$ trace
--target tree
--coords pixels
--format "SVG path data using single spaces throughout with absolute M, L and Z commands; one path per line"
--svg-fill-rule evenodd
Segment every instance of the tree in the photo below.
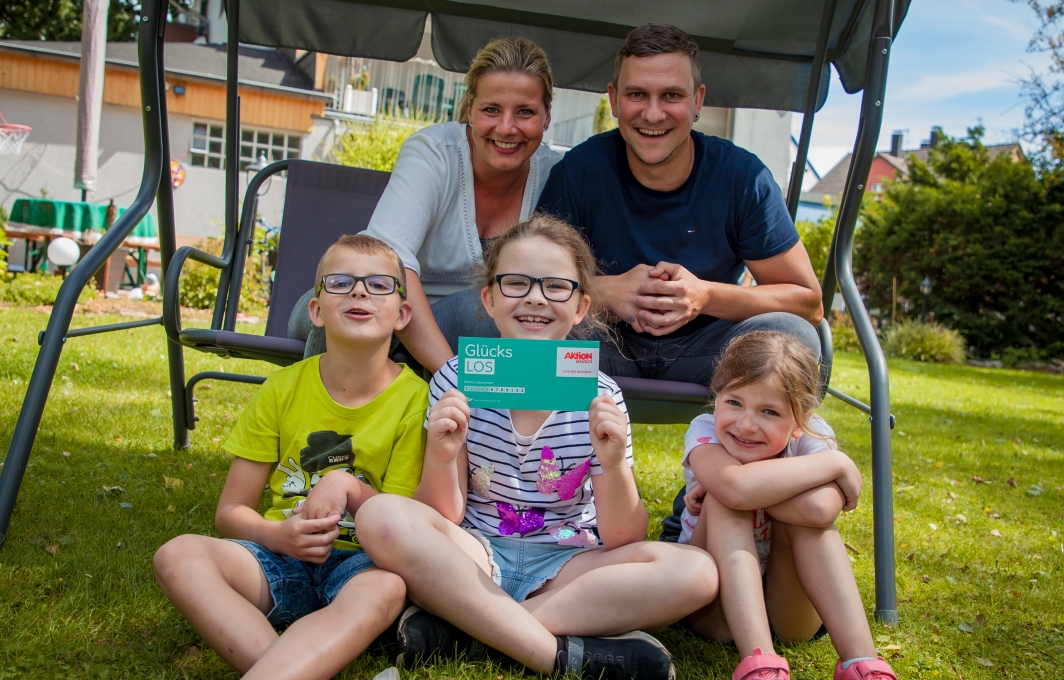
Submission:
M 80 41 L 82 29 L 83 0 L 0 0 L 0 39 L 72 41 Z M 135 0 L 110 0 L 108 15 L 108 42 L 127 42 L 136 40 L 140 3 Z
M 1034 13 L 1038 26 L 1028 45 L 1028 52 L 1047 52 L 1052 59 L 1047 73 L 1039 74 L 1032 69 L 1027 78 L 1020 79 L 1021 91 L 1028 101 L 1021 135 L 1027 141 L 1035 143 L 1034 156 L 1043 166 L 1064 162 L 1064 23 L 1064 0 L 1055 0 L 1047 3 L 1042 0 L 1013 0 L 1026 2 Z
M 612 115 L 609 101 L 606 96 L 602 96 L 597 104 L 593 120 L 593 133 L 598 134 L 616 128 L 617 124 L 616 120 Z
M 910 156 L 907 175 L 888 184 L 879 201 L 866 202 L 863 224 L 856 234 L 855 264 L 871 307 L 890 308 L 893 277 L 898 276 L 899 297 L 920 302 L 919 284 L 926 275 L 935 284 L 928 303 L 939 321 L 963 333 L 974 356 L 996 356 L 1020 362 L 1064 356 L 1064 171 L 1051 169 L 1037 174 L 1030 163 L 1012 161 L 1005 153 L 992 160 L 981 142 L 983 128 L 970 129 L 967 139 L 946 139 L 932 150 L 928 164 Z

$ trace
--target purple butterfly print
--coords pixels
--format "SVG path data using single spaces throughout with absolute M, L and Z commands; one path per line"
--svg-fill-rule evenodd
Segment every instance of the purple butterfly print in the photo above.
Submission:
M 541 460 L 538 472 L 537 488 L 541 493 L 548 494 L 556 490 L 561 500 L 570 500 L 582 486 L 590 468 L 590 460 L 586 460 L 562 474 L 560 470 L 553 451 L 549 446 L 544 445 L 541 450 Z
M 515 533 L 524 536 L 543 528 L 544 524 L 544 509 L 532 507 L 521 510 L 515 509 L 511 504 L 503 502 L 496 502 L 496 507 L 500 518 L 499 533 L 505 536 L 509 536 Z

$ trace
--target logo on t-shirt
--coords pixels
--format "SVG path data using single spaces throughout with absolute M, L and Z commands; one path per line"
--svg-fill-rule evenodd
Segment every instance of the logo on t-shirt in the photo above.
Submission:
M 319 474 L 330 467 L 341 466 L 353 467 L 354 457 L 350 434 L 341 434 L 334 431 L 317 431 L 309 434 L 307 438 L 307 446 L 300 451 L 300 467 L 306 472 L 312 474 Z
M 559 347 L 557 350 L 556 377 L 598 377 L 599 348 L 587 348 Z

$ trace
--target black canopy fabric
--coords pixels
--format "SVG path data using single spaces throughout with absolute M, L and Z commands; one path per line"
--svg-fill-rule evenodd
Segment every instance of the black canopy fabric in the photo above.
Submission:
M 432 47 L 436 61 L 445 69 L 463 73 L 479 48 L 495 37 L 520 34 L 533 40 L 549 54 L 558 87 L 603 92 L 612 77 L 614 57 L 626 34 L 634 27 L 650 22 L 675 24 L 699 42 L 707 106 L 802 111 L 825 0 L 549 0 L 361 0 L 240 0 L 239 35 L 242 42 L 266 46 L 295 48 L 338 55 L 405 61 L 415 56 L 421 42 L 427 15 L 432 14 Z M 873 3 L 868 0 L 837 0 L 828 43 L 828 62 L 834 64 L 846 91 L 852 93 L 864 88 Z M 895 0 L 895 34 L 911 0 Z M 817 109 L 826 100 L 828 77 L 824 77 Z

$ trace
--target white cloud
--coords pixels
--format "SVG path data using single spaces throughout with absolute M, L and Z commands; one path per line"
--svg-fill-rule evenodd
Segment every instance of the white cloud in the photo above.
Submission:
M 947 100 L 962 95 L 991 90 L 1006 86 L 1015 87 L 1015 77 L 996 67 L 951 74 L 927 74 L 911 85 L 905 85 L 892 93 L 894 102 L 930 102 Z

